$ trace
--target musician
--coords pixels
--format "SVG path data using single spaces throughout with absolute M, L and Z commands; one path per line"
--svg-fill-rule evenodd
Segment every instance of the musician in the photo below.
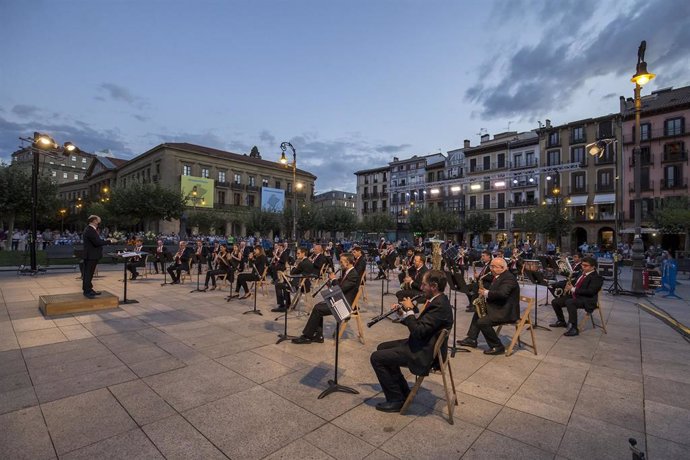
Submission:
M 170 252 L 164 245 L 162 240 L 157 240 L 157 246 L 154 252 L 154 263 L 155 273 L 158 274 L 159 272 L 158 268 L 160 264 L 161 273 L 164 269 L 164 263 L 168 260 Z
M 575 283 L 566 285 L 564 295 L 558 298 L 553 299 L 552 306 L 557 317 L 557 321 L 549 326 L 553 328 L 560 327 L 569 327 L 563 335 L 568 336 L 575 336 L 579 335 L 577 324 L 578 309 L 583 309 L 590 313 L 597 308 L 598 298 L 598 294 L 603 285 L 603 278 L 596 272 L 597 264 L 596 260 L 592 257 L 584 257 L 581 262 L 582 272 Z M 563 311 L 564 306 L 568 312 L 568 323 L 565 322 Z
M 512 253 L 508 262 L 509 270 L 517 277 L 519 273 L 521 273 L 523 265 L 522 251 L 517 247 L 512 249 Z
M 406 297 L 413 297 L 422 293 L 421 285 L 423 280 L 423 276 L 428 270 L 425 264 L 424 257 L 421 253 L 416 253 L 413 258 L 414 276 L 409 276 L 405 277 L 401 286 L 402 289 L 395 294 L 399 302 L 403 300 Z
M 210 251 L 208 247 L 203 244 L 203 240 L 199 239 L 196 241 L 196 245 L 194 249 L 193 264 L 197 264 L 198 269 L 201 274 L 201 268 L 203 263 L 208 260 Z
M 483 250 L 480 256 L 480 260 L 478 264 L 481 268 L 478 272 L 475 265 L 473 269 L 474 273 L 474 278 L 473 282 L 469 284 L 467 293 L 466 293 L 469 303 L 465 311 L 468 312 L 474 312 L 474 309 L 472 305 L 478 295 L 478 291 L 482 283 L 487 283 L 491 282 L 493 276 L 489 266 L 492 259 L 491 251 Z
M 379 270 L 378 276 L 374 279 L 379 279 L 386 278 L 386 271 L 394 268 L 396 259 L 397 259 L 398 255 L 397 251 L 392 243 L 388 243 L 386 248 L 380 258 L 377 262 Z
M 287 247 L 287 243 L 283 242 L 284 243 L 276 243 L 274 247 L 273 254 L 269 268 L 268 274 L 272 279 L 274 284 L 280 281 L 278 278 L 278 272 L 286 270 L 287 265 L 289 261 L 289 257 L 290 253 Z
M 359 246 L 354 246 L 352 249 L 352 253 L 354 257 L 354 267 L 358 274 L 360 278 L 360 283 L 365 278 L 366 274 L 367 264 L 366 257 L 363 253 L 363 249 Z
M 208 270 L 214 269 L 213 268 L 213 264 L 215 260 L 216 256 L 220 251 L 220 242 L 218 241 L 214 241 L 213 246 L 214 247 L 210 248 L 209 253 L 207 257 Z
M 253 248 L 253 252 L 248 256 L 248 263 L 251 269 L 251 272 L 238 274 L 237 283 L 235 289 L 235 297 L 239 297 L 241 299 L 246 299 L 252 296 L 247 283 L 253 281 L 255 282 L 260 280 L 268 263 L 268 260 L 262 247 L 257 245 Z M 240 288 L 244 289 L 244 295 L 239 296 Z
M 145 267 L 145 258 L 139 256 L 135 256 L 128 259 L 126 263 L 126 268 L 131 274 L 130 280 L 134 280 L 140 275 L 136 268 L 141 267 Z M 143 240 L 140 238 L 136 238 L 134 245 L 134 247 L 130 250 L 136 252 L 141 252 L 143 248 Z
M 83 243 L 84 247 L 83 252 L 83 270 L 82 285 L 83 295 L 88 298 L 93 298 L 102 293 L 99 291 L 94 291 L 92 281 L 98 262 L 102 256 L 102 247 L 112 243 L 112 240 L 101 239 L 98 227 L 101 222 L 100 216 L 95 215 L 88 216 L 88 224 L 83 233 Z
M 350 253 L 343 253 L 340 258 L 340 265 L 341 275 L 338 280 L 334 273 L 329 273 L 329 283 L 340 286 L 344 296 L 350 305 L 353 303 L 359 289 L 359 276 L 354 267 L 354 256 Z M 323 343 L 323 316 L 333 315 L 326 301 L 316 304 L 312 310 L 306 325 L 301 336 L 291 341 L 296 344 L 309 344 L 313 342 Z
M 211 291 L 216 289 L 216 276 L 225 274 L 227 280 L 231 275 L 232 267 L 230 263 L 230 255 L 227 249 L 227 245 L 222 245 L 213 259 L 212 263 L 214 268 L 207 270 L 204 286 L 204 291 L 208 290 L 209 286 L 209 279 L 212 283 Z
M 493 279 L 488 287 L 480 287 L 478 294 L 486 298 L 487 314 L 481 319 L 475 310 L 466 338 L 458 341 L 461 346 L 477 348 L 478 333 L 482 333 L 489 347 L 484 353 L 488 355 L 497 355 L 505 353 L 505 349 L 494 329 L 493 326 L 505 323 L 518 321 L 520 314 L 520 288 L 516 278 L 508 269 L 507 262 L 502 258 L 494 258 L 490 263 L 490 269 L 493 275 Z
M 385 412 L 399 412 L 410 391 L 408 383 L 399 369 L 406 365 L 414 375 L 428 375 L 433 363 L 434 346 L 439 333 L 444 329 L 451 329 L 453 322 L 453 315 L 449 300 L 445 294 L 446 278 L 443 272 L 436 270 L 425 271 L 422 282 L 421 288 L 427 300 L 417 319 L 413 313 L 413 306 L 409 297 L 401 301 L 403 312 L 397 313 L 401 323 L 408 327 L 410 333 L 407 339 L 398 340 L 381 343 L 371 356 L 370 361 L 384 392 L 386 401 L 376 405 L 376 409 Z M 447 347 L 443 346 L 440 351 L 445 358 Z
M 408 276 L 414 278 L 415 273 L 416 269 L 414 266 L 414 248 L 408 247 L 406 253 L 406 257 L 402 261 L 400 272 L 398 275 L 398 277 L 401 287 L 404 283 L 404 279 Z
M 276 282 L 275 289 L 276 293 L 277 307 L 271 310 L 273 312 L 285 312 L 291 304 L 291 300 L 290 296 L 292 284 L 287 281 Z M 307 256 L 308 256 L 308 250 L 303 247 L 297 248 L 297 258 L 296 263 L 290 272 L 290 276 L 303 275 L 314 275 L 314 268 L 312 263 Z M 309 280 L 307 279 L 304 285 L 304 291 L 308 292 L 310 288 Z M 291 281 L 295 286 L 299 285 L 300 281 L 298 278 Z
M 233 275 L 235 272 L 242 271 L 242 256 L 243 258 L 241 247 L 239 243 L 233 243 L 232 250 L 230 256 L 230 261 L 232 269 Z
M 169 266 L 167 270 L 170 275 L 172 280 L 172 284 L 180 284 L 180 278 L 182 269 L 189 272 L 190 268 L 189 263 L 194 254 L 192 248 L 187 247 L 187 241 L 179 241 L 179 248 L 173 259 L 173 263 Z
M 323 252 L 323 247 L 319 244 L 315 244 L 312 249 L 312 254 L 310 258 L 311 261 L 314 266 L 315 274 L 320 276 L 322 272 L 327 266 L 327 259 Z
M 577 280 L 582 273 L 582 269 L 581 265 L 582 255 L 581 253 L 576 253 L 571 257 L 573 258 L 572 271 L 567 277 L 571 280 Z M 562 280 L 548 286 L 547 289 L 553 294 L 554 298 L 559 297 L 555 294 L 557 289 L 565 293 L 565 288 L 567 284 L 568 280 Z

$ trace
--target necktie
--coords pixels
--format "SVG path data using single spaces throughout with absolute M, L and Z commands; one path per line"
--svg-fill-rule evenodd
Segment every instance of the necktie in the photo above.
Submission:
M 428 299 L 423 306 L 419 309 L 420 315 L 423 313 L 429 304 L 430 302 Z
M 576 292 L 578 288 L 582 285 L 586 277 L 583 273 L 577 281 L 574 287 L 575 293 L 574 291 L 572 297 L 575 298 L 576 298 Z

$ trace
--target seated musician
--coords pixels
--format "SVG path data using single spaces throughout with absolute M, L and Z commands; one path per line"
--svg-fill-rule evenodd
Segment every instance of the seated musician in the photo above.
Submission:
M 397 251 L 392 243 L 388 243 L 384 253 L 380 257 L 379 261 L 377 261 L 379 272 L 375 279 L 379 279 L 386 278 L 386 271 L 394 268 L 396 259 L 398 255 Z
M 475 312 L 474 308 L 472 305 L 478 295 L 478 291 L 482 282 L 486 283 L 490 282 L 493 276 L 489 266 L 492 259 L 490 251 L 484 250 L 481 254 L 479 261 L 475 262 L 474 268 L 473 281 L 468 287 L 469 291 L 466 293 L 469 303 L 466 309 L 466 312 Z M 477 266 L 481 267 L 479 271 L 475 270 Z
M 518 321 L 520 314 L 520 288 L 515 276 L 508 269 L 507 262 L 502 258 L 494 258 L 490 263 L 490 269 L 494 277 L 488 287 L 480 286 L 478 295 L 484 297 L 486 302 L 486 315 L 481 318 L 475 310 L 466 338 L 458 341 L 461 346 L 476 348 L 479 333 L 482 333 L 489 347 L 483 354 L 492 355 L 504 354 L 505 349 L 493 327 L 499 324 Z
M 196 242 L 196 245 L 194 249 L 193 264 L 197 266 L 197 270 L 201 273 L 202 266 L 206 261 L 210 252 L 208 247 L 203 245 L 203 241 L 199 238 Z
M 301 278 L 292 279 L 288 278 L 288 281 L 277 282 L 275 286 L 277 306 L 270 311 L 275 312 L 284 312 L 291 306 L 291 290 L 297 288 L 301 282 Z M 307 256 L 309 251 L 303 247 L 297 248 L 297 259 L 295 265 L 289 273 L 293 276 L 299 275 L 306 276 L 314 276 L 314 269 L 313 265 Z M 305 288 L 305 292 L 309 292 L 310 284 L 308 279 L 304 283 Z
M 312 249 L 313 252 L 310 258 L 314 266 L 314 270 L 317 275 L 321 275 L 322 271 L 327 267 L 327 259 L 323 252 L 323 247 L 319 244 L 315 244 Z
M 155 273 L 158 274 L 159 272 L 159 265 L 161 273 L 164 269 L 164 265 L 168 258 L 170 253 L 168 249 L 164 245 L 162 240 L 158 240 L 156 249 L 154 251 L 154 263 Z
M 172 284 L 180 284 L 181 271 L 183 270 L 189 272 L 190 267 L 189 263 L 195 252 L 191 248 L 187 247 L 187 241 L 179 241 L 179 248 L 173 259 L 173 263 L 169 266 L 167 270 L 170 275 L 172 280 Z
M 290 252 L 287 248 L 287 243 L 283 242 L 284 243 L 276 243 L 273 250 L 273 256 L 270 263 L 268 273 L 272 280 L 273 284 L 275 284 L 280 281 L 278 273 L 279 271 L 283 271 L 286 269 L 289 259 Z
M 220 251 L 220 242 L 218 241 L 214 241 L 213 246 L 210 250 L 207 257 L 208 270 L 214 269 L 213 268 L 213 263 L 216 257 L 216 256 Z
M 401 287 L 404 282 L 404 278 L 408 276 L 414 278 L 415 273 L 414 262 L 414 249 L 409 247 L 406 252 L 406 257 L 402 259 L 401 264 L 401 269 L 398 277 Z
M 134 280 L 140 275 L 136 268 L 141 267 L 145 267 L 145 257 L 141 256 L 135 256 L 130 258 L 129 258 L 126 264 L 126 268 L 131 274 L 130 280 Z M 136 252 L 141 252 L 143 248 L 143 241 L 140 237 L 135 240 L 134 248 L 130 250 Z
M 221 275 L 225 275 L 227 280 L 230 276 L 230 274 L 233 269 L 230 263 L 229 253 L 225 244 L 219 247 L 220 249 L 216 254 L 212 262 L 213 269 L 207 271 L 203 290 L 206 291 L 209 287 L 209 281 L 213 282 L 212 283 L 211 291 L 216 289 L 216 276 Z
M 443 272 L 436 270 L 428 270 L 423 277 L 421 288 L 427 300 L 417 319 L 413 312 L 413 305 L 410 298 L 405 298 L 401 303 L 402 309 L 398 313 L 400 323 L 406 325 L 410 333 L 409 338 L 381 343 L 371 356 L 370 361 L 384 392 L 386 401 L 376 405 L 376 409 L 385 412 L 399 412 L 410 391 L 408 383 L 400 370 L 401 366 L 407 366 L 414 375 L 427 375 L 433 364 L 433 355 L 435 343 L 439 333 L 444 329 L 451 329 L 453 322 L 453 312 L 449 301 L 444 292 L 446 285 L 446 278 Z M 447 352 L 447 346 L 440 349 L 444 357 Z
M 354 268 L 354 256 L 350 253 L 343 253 L 340 258 L 340 264 L 341 274 L 338 280 L 333 272 L 329 274 L 330 283 L 340 286 L 344 296 L 350 305 L 353 303 L 359 289 L 359 276 L 357 272 Z M 291 341 L 296 344 L 308 344 L 314 342 L 323 343 L 323 316 L 333 315 L 326 301 L 316 304 L 312 310 L 306 325 L 301 336 Z
M 597 263 L 595 259 L 591 257 L 584 257 L 581 262 L 582 272 L 575 283 L 566 285 L 564 295 L 558 298 L 553 299 L 552 306 L 557 317 L 557 321 L 549 326 L 553 328 L 560 327 L 568 327 L 568 330 L 562 335 L 569 336 L 577 336 L 579 333 L 577 327 L 578 309 L 583 309 L 590 313 L 597 308 L 598 294 L 603 285 L 603 279 L 596 271 Z M 564 306 L 568 312 L 568 323 L 565 322 L 563 311 Z
M 354 267 L 358 274 L 360 278 L 360 284 L 362 279 L 364 279 L 366 275 L 367 264 L 366 257 L 363 252 L 363 249 L 359 246 L 354 246 L 352 249 L 352 253 L 354 257 Z
M 414 276 L 408 276 L 404 278 L 404 282 L 401 286 L 401 290 L 397 291 L 395 295 L 399 302 L 407 297 L 412 298 L 422 293 L 422 287 L 421 287 L 424 275 L 428 270 L 425 264 L 424 255 L 419 253 L 416 253 L 413 259 L 414 265 Z
M 582 269 L 581 265 L 582 255 L 581 253 L 576 253 L 571 257 L 573 258 L 572 271 L 570 274 L 567 274 L 571 280 L 577 280 L 582 273 Z M 567 280 L 562 280 L 548 286 L 549 291 L 553 294 L 554 298 L 559 297 L 556 292 L 564 292 L 567 284 Z
M 240 292 L 240 288 L 244 289 L 244 293 L 239 299 L 246 299 L 252 296 L 248 286 L 248 282 L 255 282 L 260 280 L 268 263 L 264 250 L 261 246 L 258 245 L 253 248 L 253 252 L 248 256 L 248 264 L 251 270 L 252 271 L 239 274 L 237 280 L 235 291 L 235 297 L 238 297 Z
M 522 251 L 517 247 L 512 249 L 512 253 L 508 262 L 509 270 L 517 277 L 521 273 L 523 265 Z

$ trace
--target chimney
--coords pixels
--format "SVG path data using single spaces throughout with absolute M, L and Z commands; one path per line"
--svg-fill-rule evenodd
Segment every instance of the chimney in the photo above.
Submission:
M 551 128 L 551 121 L 550 119 L 546 119 L 546 128 Z
M 464 148 L 470 148 L 470 140 L 466 139 L 464 141 Z
M 399 158 L 397 157 L 393 157 L 393 162 L 395 162 L 399 161 Z
M 620 111 L 621 113 L 625 112 L 626 109 L 625 98 L 624 96 L 620 96 L 619 99 L 620 107 Z
M 480 143 L 484 143 L 489 141 L 490 140 L 490 136 L 487 132 L 487 134 L 483 134 L 481 137 Z

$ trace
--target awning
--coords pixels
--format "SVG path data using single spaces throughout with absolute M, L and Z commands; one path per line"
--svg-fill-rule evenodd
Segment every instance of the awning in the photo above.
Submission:
M 641 233 L 648 234 L 659 233 L 659 230 L 654 228 L 648 228 L 645 227 L 641 228 Z M 632 228 L 624 228 L 619 231 L 620 234 L 633 234 L 635 233 L 635 229 L 631 227 Z
M 577 195 L 575 196 L 571 196 L 565 203 L 566 206 L 586 206 L 587 204 L 588 195 Z
M 611 193 L 613 194 L 596 194 L 594 198 L 593 204 L 614 204 L 615 202 L 615 194 Z

